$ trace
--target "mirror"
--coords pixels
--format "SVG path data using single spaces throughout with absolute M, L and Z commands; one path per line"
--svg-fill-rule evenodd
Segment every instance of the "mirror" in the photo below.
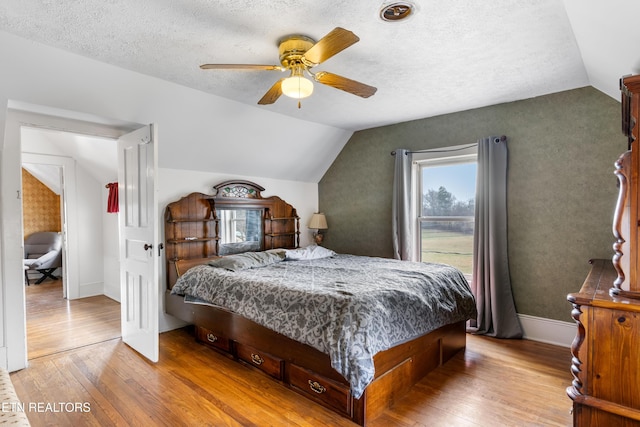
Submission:
M 244 252 L 262 250 L 263 230 L 262 223 L 263 209 L 216 209 L 216 214 L 219 220 L 219 255 L 227 255 Z

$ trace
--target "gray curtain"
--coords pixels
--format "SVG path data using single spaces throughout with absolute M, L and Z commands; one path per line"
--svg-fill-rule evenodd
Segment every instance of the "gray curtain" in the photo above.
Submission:
M 478 313 L 477 321 L 471 320 L 468 328 L 469 332 L 488 335 L 500 338 L 521 338 L 523 333 L 518 319 L 511 288 L 507 244 L 507 212 L 506 199 L 508 154 L 506 136 L 485 138 L 478 141 L 478 162 L 475 219 L 473 274 L 471 287 L 476 298 Z
M 413 240 L 411 231 L 412 227 L 411 194 L 411 153 L 405 149 L 397 149 L 395 152 L 395 167 L 392 198 L 392 235 L 394 254 L 395 259 L 408 260 L 413 260 Z

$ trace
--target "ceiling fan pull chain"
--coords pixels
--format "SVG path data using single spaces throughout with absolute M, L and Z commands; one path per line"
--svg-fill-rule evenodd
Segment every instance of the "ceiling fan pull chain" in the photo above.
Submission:
M 302 108 L 301 107 L 301 102 L 299 99 L 298 104 L 298 109 Z

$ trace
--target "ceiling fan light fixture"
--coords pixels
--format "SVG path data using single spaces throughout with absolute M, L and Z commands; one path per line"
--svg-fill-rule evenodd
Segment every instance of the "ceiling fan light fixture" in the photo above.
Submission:
M 282 93 L 286 96 L 297 99 L 301 99 L 310 96 L 313 92 L 314 87 L 313 83 L 302 75 L 302 69 L 293 69 L 291 76 L 283 80 L 281 86 Z
M 210 70 L 225 70 L 236 69 L 243 70 L 290 71 L 290 76 L 286 78 L 281 78 L 272 85 L 258 102 L 259 106 L 273 104 L 283 95 L 299 100 L 310 96 L 314 90 L 314 81 L 322 85 L 331 87 L 366 99 L 376 93 L 377 88 L 342 76 L 324 71 L 313 73 L 311 69 L 327 60 L 360 40 L 353 32 L 340 27 L 336 27 L 317 42 L 308 37 L 299 35 L 290 35 L 278 41 L 280 65 L 240 64 L 203 64 L 199 68 Z M 302 103 L 298 101 L 298 109 Z M 304 77 L 305 72 L 310 78 Z

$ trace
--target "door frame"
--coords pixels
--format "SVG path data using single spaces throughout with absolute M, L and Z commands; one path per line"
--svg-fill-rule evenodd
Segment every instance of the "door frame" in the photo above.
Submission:
M 35 153 L 22 153 L 22 158 L 21 165 L 25 163 L 54 165 L 59 167 L 62 180 L 62 189 L 60 197 L 61 207 L 61 225 L 63 241 L 62 250 L 62 268 L 63 274 L 61 279 L 63 283 L 63 298 L 74 299 L 79 296 L 79 284 L 78 280 L 79 274 L 79 261 L 77 253 L 77 221 L 76 217 L 77 213 L 77 194 L 74 190 L 76 184 L 75 165 L 74 158 Z
M 24 287 L 22 219 L 21 180 L 21 127 L 26 126 L 114 139 L 144 125 L 135 123 L 109 124 L 108 120 L 94 122 L 78 120 L 71 118 L 74 113 L 77 117 L 82 114 L 69 112 L 70 116 L 52 116 L 29 111 L 9 108 L 6 112 L 5 131 L 0 170 L 0 193 L 2 197 L 1 214 L 1 266 L 2 282 L 5 286 L 5 294 L 0 293 L 0 303 L 4 310 L 5 327 L 0 329 L 0 341 L 3 345 L 0 349 L 0 366 L 5 366 L 10 372 L 25 368 L 27 364 L 26 319 L 25 292 Z

